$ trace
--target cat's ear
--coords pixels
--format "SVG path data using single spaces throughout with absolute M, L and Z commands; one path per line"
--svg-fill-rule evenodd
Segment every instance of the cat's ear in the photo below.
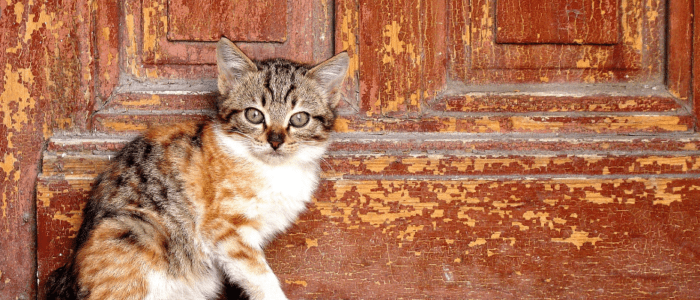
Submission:
M 307 73 L 308 77 L 314 80 L 322 87 L 329 97 L 331 103 L 329 103 L 331 108 L 335 108 L 340 98 L 334 95 L 336 91 L 340 86 L 345 78 L 348 67 L 349 59 L 347 52 L 342 52 L 316 66 Z
M 228 39 L 223 36 L 217 44 L 216 52 L 217 54 L 217 64 L 219 72 L 218 81 L 219 92 L 225 95 L 235 84 L 240 78 L 251 72 L 257 71 L 256 65 L 236 46 Z

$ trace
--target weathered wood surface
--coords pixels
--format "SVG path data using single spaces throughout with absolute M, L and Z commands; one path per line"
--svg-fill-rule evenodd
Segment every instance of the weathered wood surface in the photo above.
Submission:
M 185 9 L 181 1 L 148 0 L 144 1 L 123 0 L 126 12 L 120 15 L 130 28 L 126 28 L 127 38 L 120 47 L 127 48 L 126 69 L 131 76 L 146 79 L 175 79 L 188 78 L 197 79 L 215 77 L 215 43 L 202 43 L 202 40 L 218 40 L 221 35 L 233 34 L 232 39 L 244 42 L 239 47 L 252 57 L 259 59 L 282 57 L 308 63 L 317 63 L 331 55 L 333 42 L 332 38 L 332 3 L 326 0 L 320 1 L 307 0 L 299 1 L 263 1 L 251 7 L 237 5 L 236 9 L 249 9 L 267 19 L 260 25 L 253 21 L 257 14 L 248 14 L 243 19 L 252 18 L 248 21 L 237 21 L 230 19 L 235 11 L 226 10 L 228 1 L 210 1 L 210 6 L 222 10 L 220 14 L 210 15 L 210 10 L 198 12 L 186 18 L 201 18 L 197 20 L 188 21 L 182 20 Z M 222 18 L 224 23 L 235 22 L 251 22 L 252 27 L 248 26 L 236 29 L 223 25 L 219 28 L 210 18 Z M 259 41 L 258 36 L 272 35 L 272 31 L 281 35 L 276 43 L 254 43 Z M 174 29 L 180 28 L 181 22 L 191 33 L 175 34 L 169 26 L 169 22 L 174 22 Z M 265 12 L 271 10 L 277 11 L 266 17 Z M 211 26 L 218 27 L 209 28 L 204 25 Z
M 584 38 L 574 40 L 572 44 L 552 43 L 542 44 L 536 34 L 524 36 L 518 40 L 519 44 L 498 43 L 497 35 L 503 32 L 521 33 L 520 20 L 512 20 L 503 26 L 497 22 L 497 8 L 506 9 L 516 3 L 528 1 L 497 1 L 493 0 L 459 1 L 450 1 L 449 26 L 451 30 L 449 47 L 450 51 L 451 73 L 454 79 L 469 83 L 491 83 L 495 84 L 507 82 L 518 83 L 570 83 L 574 82 L 599 83 L 637 82 L 646 83 L 663 78 L 664 49 L 661 37 L 666 13 L 665 1 L 646 1 L 636 0 L 614 1 L 529 1 L 533 6 L 525 11 L 537 10 L 536 2 L 542 5 L 547 2 L 553 7 L 564 7 L 576 3 L 617 3 L 615 9 L 610 9 L 609 13 L 619 15 L 619 22 L 595 23 L 601 25 L 606 25 L 586 34 L 592 36 L 605 36 L 608 31 L 620 37 L 613 45 L 601 45 L 584 42 Z M 556 19 L 550 19 L 527 21 L 529 26 L 536 26 L 535 31 L 544 31 L 557 28 Z M 567 30 L 585 22 L 574 22 L 573 15 L 571 23 L 561 24 Z M 602 7 L 596 7 L 592 10 L 605 10 L 607 16 L 608 10 Z M 569 14 L 576 13 L 574 8 Z
M 501 43 L 574 44 L 616 44 L 618 40 L 618 0 L 612 0 L 595 1 L 591 0 L 556 1 L 506 0 L 496 1 L 496 42 Z
M 608 115 L 574 117 L 560 116 L 475 116 L 453 117 L 428 116 L 418 119 L 404 121 L 367 119 L 350 117 L 338 118 L 335 129 L 340 132 L 352 132 L 356 131 L 373 132 L 431 132 L 490 133 L 544 133 L 577 134 L 616 133 L 629 134 L 676 133 L 690 133 L 694 128 L 694 119 L 690 116 L 646 115 L 634 116 L 624 116 Z M 95 128 L 103 132 L 114 133 L 135 133 L 147 129 L 149 125 L 166 124 L 171 124 L 188 120 L 205 118 L 205 115 L 177 111 L 144 115 L 104 114 L 95 119 Z
M 693 117 L 677 99 L 666 93 L 659 93 L 650 89 L 649 94 L 627 95 L 596 94 L 586 95 L 574 94 L 522 92 L 516 90 L 508 92 L 484 92 L 449 95 L 427 102 L 419 118 L 403 118 L 364 116 L 344 112 L 336 124 L 336 130 L 343 132 L 352 131 L 397 131 L 485 133 L 623 133 L 628 134 L 651 133 L 686 132 L 694 129 Z M 213 91 L 180 95 L 149 93 L 130 93 L 120 94 L 94 116 L 93 125 L 96 130 L 111 133 L 133 133 L 145 130 L 149 125 L 179 122 L 185 119 L 200 118 L 213 114 L 212 107 L 216 97 Z M 345 111 L 351 111 L 349 104 Z
M 335 2 L 335 16 L 328 15 L 328 1 L 294 2 L 288 19 L 297 20 L 296 14 L 309 15 L 303 22 L 289 22 L 286 32 L 297 32 L 301 36 L 290 35 L 284 43 L 241 43 L 242 49 L 258 59 L 277 55 L 309 62 L 317 61 L 330 55 L 333 42 L 337 51 L 348 50 L 351 56 L 350 79 L 344 88 L 339 131 L 424 131 L 479 133 L 610 133 L 635 134 L 687 132 L 695 127 L 686 101 L 687 89 L 683 88 L 688 69 L 675 58 L 669 61 L 668 77 L 664 72 L 664 45 L 661 37 L 668 11 L 680 11 L 689 1 L 675 2 L 669 9 L 662 1 L 607 1 L 599 5 L 589 1 L 550 1 L 548 13 L 575 15 L 560 25 L 568 31 L 561 41 L 547 41 L 522 33 L 522 45 L 498 42 L 493 30 L 522 30 L 515 20 L 497 25 L 498 10 L 509 11 L 519 1 L 361 1 L 345 0 Z M 216 88 L 211 76 L 215 74 L 213 46 L 193 38 L 187 43 L 168 40 L 167 18 L 178 14 L 179 10 L 166 10 L 165 1 L 124 1 L 124 13 L 117 20 L 129 25 L 124 28 L 127 39 L 118 45 L 127 55 L 120 67 L 137 80 L 117 87 L 94 115 L 93 129 L 112 133 L 141 131 L 150 124 L 177 121 L 181 115 L 206 114 Z M 669 27 L 669 36 L 679 43 L 671 48 L 675 57 L 688 56 L 690 48 L 686 47 L 688 28 L 683 22 L 688 16 L 679 13 Z M 595 26 L 577 21 L 585 14 L 620 17 L 620 22 L 595 22 Z M 550 84 L 540 86 L 503 84 L 524 82 Z M 546 31 L 557 26 L 544 22 L 539 28 Z M 527 7 L 533 12 L 540 6 L 534 2 Z M 335 41 L 329 42 L 330 30 L 335 30 Z M 253 26 L 248 34 L 261 34 Z M 117 75 L 106 84 L 119 80 Z M 336 28 L 330 27 L 333 16 Z
M 388 299 L 392 298 L 455 299 L 466 297 L 481 298 L 591 298 L 615 295 L 624 298 L 700 298 L 700 266 L 698 242 L 700 238 L 700 140 L 626 138 L 588 139 L 559 139 L 540 142 L 524 139 L 474 139 L 456 138 L 428 141 L 440 135 L 377 137 L 341 134 L 322 166 L 324 179 L 308 211 L 289 233 L 283 235 L 267 249 L 268 258 L 291 298 L 343 298 Z M 48 147 L 37 192 L 40 279 L 65 260 L 80 222 L 80 208 L 93 178 L 128 139 L 92 140 L 81 138 L 55 139 Z
M 670 15 L 669 22 L 667 49 L 668 53 L 667 80 L 668 89 L 672 94 L 681 99 L 686 101 L 690 99 L 692 93 L 691 88 L 693 64 L 688 63 L 688 58 L 692 56 L 693 42 L 693 7 L 697 8 L 697 4 L 693 5 L 693 1 L 670 1 L 668 10 Z
M 214 43 L 198 41 L 216 39 L 218 34 L 240 34 L 241 48 L 255 58 L 284 57 L 312 63 L 347 49 L 352 59 L 336 129 L 341 132 L 323 166 L 324 180 L 310 209 L 290 232 L 273 243 L 267 253 L 290 298 L 350 299 L 579 298 L 699 299 L 700 181 L 700 142 L 696 133 L 700 82 L 691 75 L 699 73 L 700 6 L 689 0 L 545 1 L 562 29 L 545 22 L 524 30 L 510 7 L 521 0 L 414 0 L 262 1 L 256 4 L 285 3 L 287 8 L 272 11 L 287 21 L 236 29 L 208 28 L 212 23 L 192 19 L 194 26 L 182 28 L 180 0 L 69 1 L 40 3 L 0 0 L 0 109 L 0 151 L 1 247 L 6 255 L 0 256 L 0 299 L 32 299 L 35 293 L 34 244 L 40 281 L 67 256 L 92 179 L 124 142 L 151 125 L 207 117 L 215 97 Z M 601 16 L 606 22 L 577 21 L 580 15 Z M 41 154 L 44 140 L 59 132 Z M 563 20 L 560 9 L 574 18 Z M 589 6 L 604 2 L 612 7 Z
M 697 57 L 700 57 L 700 34 L 696 34 L 700 32 L 700 22 L 697 21 L 697 18 L 694 18 L 692 27 L 693 25 L 692 45 L 692 54 L 693 60 L 697 62 Z M 696 119 L 700 118 L 700 97 L 695 96 L 700 94 L 700 80 L 693 80 L 691 84 L 691 89 L 694 95 L 692 103 L 693 107 L 693 111 Z M 700 74 L 700 64 L 696 63 L 692 63 L 692 70 L 693 74 Z M 694 17 L 700 16 L 700 5 L 693 5 L 694 9 Z M 698 123 L 696 125 L 696 132 L 699 128 Z
M 285 42 L 287 38 L 287 0 L 251 1 L 224 1 L 220 2 L 212 1 L 205 2 L 188 0 L 161 0 L 161 5 L 168 8 L 167 38 L 171 41 L 218 41 L 222 34 L 234 41 L 267 42 Z
M 90 40 L 92 24 L 89 15 L 92 9 L 86 1 L 41 1 L 9 0 L 0 2 L 0 299 L 34 299 L 36 295 L 35 187 L 44 140 L 56 131 L 86 129 L 89 112 L 94 103 L 90 87 L 92 83 L 91 70 L 93 49 L 90 44 L 79 43 L 80 39 Z

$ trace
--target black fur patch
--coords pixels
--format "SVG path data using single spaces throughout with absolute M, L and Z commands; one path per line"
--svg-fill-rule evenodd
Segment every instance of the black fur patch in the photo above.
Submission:
M 119 177 L 118 175 L 115 181 L 115 185 L 118 187 L 123 185 L 125 181 L 125 179 L 123 175 L 119 175 Z
M 49 300 L 71 300 L 78 299 L 78 293 L 77 278 L 70 264 L 61 267 L 53 271 L 48 278 L 44 290 L 44 299 Z
M 135 165 L 137 161 L 136 158 L 135 153 L 131 152 L 130 152 L 126 154 L 126 160 L 125 162 L 127 167 L 131 167 Z
M 190 142 L 194 147 L 201 148 L 202 146 L 202 136 L 205 123 L 200 123 L 199 125 L 198 123 L 197 129 L 195 133 L 192 137 Z
M 129 230 L 121 234 L 117 237 L 118 240 L 134 245 L 138 244 L 138 238 L 134 233 L 133 231 Z
M 237 285 L 237 284 L 226 281 L 224 285 L 224 298 L 221 299 L 236 300 L 246 300 L 250 299 L 249 297 L 244 290 L 244 289 Z
M 288 98 L 291 92 L 295 90 L 296 88 L 297 87 L 293 84 L 291 84 L 286 93 L 284 98 L 285 102 L 289 102 Z M 292 108 L 294 108 L 295 107 L 297 102 L 297 98 L 295 97 L 291 100 Z
M 265 77 L 264 86 L 269 92 L 272 96 L 273 100 L 274 99 L 274 95 L 273 91 L 270 86 L 271 76 L 271 72 L 269 71 L 265 73 Z M 261 102 L 262 100 L 262 106 L 264 107 L 266 103 L 265 102 L 265 97 L 262 97 Z
M 151 154 L 153 149 L 153 145 L 150 143 L 145 143 L 145 144 L 142 155 L 142 159 L 145 160 L 149 158 Z
M 329 122 L 325 117 L 321 116 L 313 116 L 313 118 L 317 120 L 323 125 L 324 129 L 329 130 L 331 130 L 333 126 L 333 122 Z

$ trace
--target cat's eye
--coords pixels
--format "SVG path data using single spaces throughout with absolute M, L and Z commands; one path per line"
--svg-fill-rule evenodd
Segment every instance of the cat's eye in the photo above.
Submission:
M 300 112 L 293 115 L 290 120 L 291 125 L 295 127 L 301 127 L 307 124 L 309 120 L 309 114 L 305 112 Z
M 252 108 L 247 108 L 245 111 L 245 116 L 248 121 L 254 124 L 259 124 L 263 122 L 264 118 L 263 114 L 258 109 Z

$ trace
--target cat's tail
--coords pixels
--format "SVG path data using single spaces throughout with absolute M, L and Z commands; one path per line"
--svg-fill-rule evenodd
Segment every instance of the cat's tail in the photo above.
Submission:
M 49 276 L 45 285 L 44 290 L 45 300 L 74 300 L 78 299 L 77 288 L 77 279 L 69 263 L 52 272 Z

